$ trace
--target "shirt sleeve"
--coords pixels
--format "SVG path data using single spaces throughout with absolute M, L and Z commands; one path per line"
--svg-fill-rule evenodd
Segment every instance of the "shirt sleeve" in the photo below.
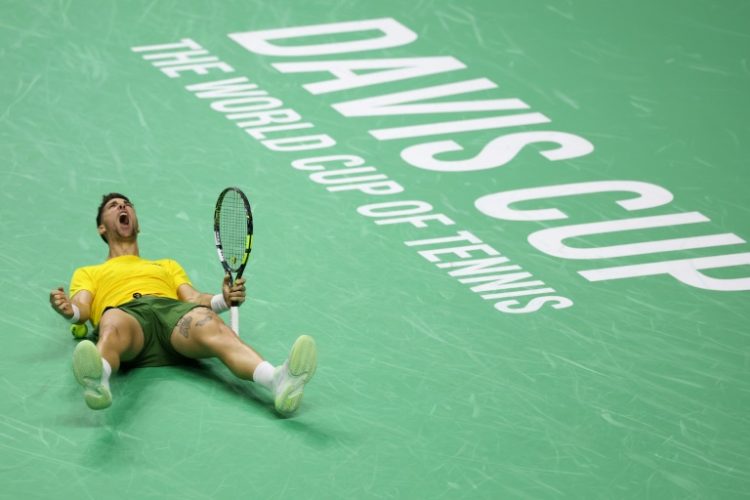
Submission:
M 187 274 L 180 264 L 173 260 L 167 260 L 168 268 L 173 282 L 174 290 L 176 291 L 178 287 L 184 284 L 192 285 L 189 278 Z
M 87 268 L 79 268 L 74 271 L 70 284 L 70 297 L 72 298 L 77 293 L 82 290 L 86 290 L 93 294 L 95 293 L 95 286 L 92 275 Z

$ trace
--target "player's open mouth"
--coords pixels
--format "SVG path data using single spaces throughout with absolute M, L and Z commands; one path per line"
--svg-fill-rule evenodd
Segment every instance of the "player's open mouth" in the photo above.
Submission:
M 118 220 L 120 224 L 124 226 L 128 226 L 130 225 L 130 221 L 129 216 L 126 212 L 121 212 L 119 215 Z

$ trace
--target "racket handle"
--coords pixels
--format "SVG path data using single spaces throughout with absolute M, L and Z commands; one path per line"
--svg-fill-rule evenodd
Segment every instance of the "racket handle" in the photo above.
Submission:
M 239 336 L 239 311 L 237 306 L 232 306 L 230 309 L 231 323 L 231 327 L 237 336 Z

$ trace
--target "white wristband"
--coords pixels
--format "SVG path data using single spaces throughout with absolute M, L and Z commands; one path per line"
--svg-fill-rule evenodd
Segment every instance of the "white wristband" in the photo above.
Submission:
M 220 313 L 229 309 L 229 308 L 224 298 L 223 294 L 217 294 L 212 297 L 211 302 L 211 308 L 215 313 Z
M 67 320 L 71 322 L 72 323 L 76 323 L 79 321 L 80 317 L 80 310 L 77 306 L 76 304 L 71 304 L 71 305 L 73 312 L 73 316 Z

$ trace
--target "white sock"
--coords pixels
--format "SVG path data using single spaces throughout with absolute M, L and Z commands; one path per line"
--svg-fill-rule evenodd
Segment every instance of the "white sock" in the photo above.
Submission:
M 101 380 L 103 385 L 109 388 L 109 379 L 111 375 L 112 371 L 112 369 L 110 365 L 107 361 L 106 359 L 102 358 L 103 371 Z
M 256 368 L 253 374 L 253 381 L 257 383 L 271 391 L 273 391 L 274 387 L 274 377 L 275 369 L 273 365 L 266 361 L 262 361 Z

